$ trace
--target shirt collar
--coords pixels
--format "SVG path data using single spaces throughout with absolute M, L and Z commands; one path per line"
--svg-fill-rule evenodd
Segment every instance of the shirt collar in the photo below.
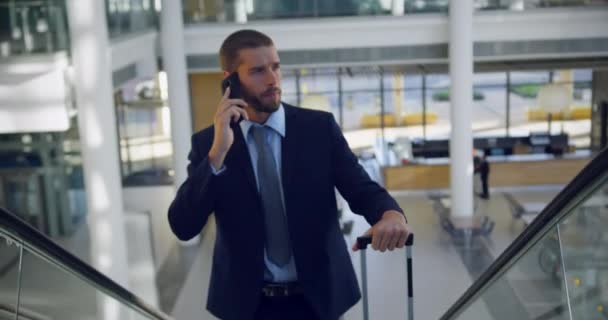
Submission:
M 271 113 L 264 125 L 269 127 L 278 133 L 283 137 L 285 137 L 285 111 L 282 104 L 280 104 L 276 112 Z M 247 138 L 250 130 L 253 125 L 260 125 L 249 120 L 244 120 L 239 123 L 245 138 Z

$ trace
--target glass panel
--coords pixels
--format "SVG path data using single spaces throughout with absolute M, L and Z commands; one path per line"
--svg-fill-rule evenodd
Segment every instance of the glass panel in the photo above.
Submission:
M 22 219 L 41 232 L 49 232 L 45 225 L 48 218 L 48 208 L 45 208 L 43 199 L 44 191 L 44 187 L 42 182 L 43 176 L 39 171 L 32 168 L 17 168 L 13 167 L 0 169 L 0 206 L 16 213 Z M 6 152 L 5 158 L 19 156 L 20 154 L 11 155 L 10 152 Z
M 281 86 L 283 97 L 287 94 L 291 94 L 296 95 L 297 93 L 297 83 L 296 70 L 282 69 L 281 71 L 282 77 L 281 82 Z
M 479 297 L 462 313 L 455 319 L 492 319 L 496 320 L 519 319 L 569 319 L 567 311 L 567 295 L 561 272 L 561 255 L 557 228 L 554 228 L 548 233 L 516 262 L 510 269 L 487 287 Z
M 117 107 L 117 113 L 121 151 L 122 173 L 124 186 L 168 185 L 173 183 L 172 156 L 172 147 L 170 127 L 170 110 L 156 94 L 156 88 L 152 81 L 144 81 L 140 83 L 149 86 L 151 92 L 153 92 L 151 97 L 141 97 L 133 93 L 128 94 L 130 86 L 125 85 L 115 95 L 115 103 Z
M 405 0 L 404 9 L 405 13 L 428 13 L 447 12 L 449 7 L 448 0 L 428 0 L 424 1 L 414 0 Z
M 457 317 L 457 319 L 478 320 L 490 320 L 494 319 L 488 309 L 488 306 L 483 299 L 478 299 L 467 308 L 464 312 Z
M 608 243 L 608 235 L 605 231 L 608 224 L 608 186 L 604 185 L 591 196 L 582 202 L 559 226 L 560 236 L 563 255 L 563 261 L 571 310 L 573 319 L 602 319 L 606 317 L 608 305 L 608 251 L 605 247 Z
M 536 242 L 505 272 L 500 274 L 490 281 L 477 298 L 456 318 L 463 319 L 606 319 L 606 308 L 608 304 L 608 252 L 606 248 L 608 237 L 605 231 L 608 220 L 608 177 L 604 174 L 596 185 L 590 185 L 580 190 L 579 195 L 572 200 L 571 204 L 574 208 L 565 214 L 540 241 Z
M 334 68 L 318 68 L 316 69 L 300 69 L 299 91 L 301 95 L 301 100 L 300 105 L 305 108 L 321 110 L 331 112 L 338 123 L 340 120 L 340 109 L 338 83 L 338 70 Z
M 591 124 L 591 108 L 592 86 L 591 76 L 592 70 L 586 69 L 568 69 L 562 70 L 524 72 L 511 72 L 510 98 L 511 128 L 510 132 L 514 136 L 526 136 L 532 133 L 545 133 L 550 130 L 552 135 L 567 134 L 569 138 L 569 144 L 579 149 L 589 148 L 590 144 Z M 563 97 L 558 100 L 552 97 Z M 548 122 L 550 114 L 552 122 Z
M 565 70 L 554 70 L 554 83 L 563 87 L 571 98 L 569 105 L 563 113 L 561 122 L 556 123 L 552 131 L 553 135 L 562 132 L 568 134 L 570 144 L 576 146 L 577 149 L 585 149 L 590 147 L 591 123 L 591 115 L 592 79 L 591 81 L 592 70 L 588 69 L 576 69 L 572 70 L 569 69 Z
M 379 92 L 344 92 L 344 130 L 352 130 L 364 128 L 379 128 L 380 100 Z M 369 122 L 365 120 L 369 118 Z
M 412 88 L 392 93 L 399 95 L 402 101 L 401 108 L 400 122 L 401 124 L 400 136 L 404 136 L 410 139 L 423 138 L 423 92 L 422 88 L 416 89 Z M 427 123 L 433 120 L 427 117 Z M 397 96 L 394 101 L 398 101 Z
M 50 263 L 29 252 L 24 251 L 23 260 L 21 293 L 20 306 L 21 309 L 41 314 L 54 319 L 97 319 L 97 299 L 96 290 L 81 280 Z M 77 303 L 74 302 L 77 297 Z
M 150 29 L 154 29 L 157 23 L 157 8 L 155 8 L 156 1 L 150 0 L 106 0 L 107 19 L 109 36 L 113 38 L 125 35 L 131 33 L 144 31 Z
M 373 15 L 402 15 L 405 11 L 404 5 L 398 2 L 371 0 L 296 0 L 289 1 L 273 0 L 227 0 L 213 1 L 183 0 L 185 22 L 191 23 L 202 22 L 232 22 L 245 23 L 251 20 L 259 20 L 293 18 L 335 17 L 346 16 Z
M 7 57 L 13 55 L 40 53 L 48 53 L 65 50 L 69 47 L 66 14 L 64 3 L 55 1 L 48 0 L 46 1 L 4 1 L 0 2 L 0 57 Z
M 511 72 L 510 101 L 510 134 L 513 136 L 527 136 L 532 132 L 547 132 L 547 125 L 546 116 L 539 109 L 537 101 L 538 94 L 542 87 L 551 82 L 551 73 L 547 71 L 527 71 L 525 72 Z
M 338 92 L 338 70 L 333 68 L 329 69 L 300 69 L 300 88 L 303 94 L 306 94 L 306 92 Z
M 348 141 L 350 146 L 356 153 L 361 150 L 377 147 L 381 147 L 382 143 L 381 126 L 381 105 L 380 76 L 377 68 L 367 67 L 360 68 L 344 68 L 341 76 L 342 86 L 342 105 L 343 121 L 342 126 L 345 136 Z M 389 124 L 389 119 L 385 118 L 385 124 Z
M 82 184 L 83 178 L 80 169 L 80 175 L 73 170 L 80 165 L 73 160 L 80 158 L 80 149 L 76 146 L 79 138 L 71 136 L 71 132 L 78 129 L 70 128 L 69 132 L 55 133 L 50 132 L 42 133 L 14 134 L 6 134 L 0 135 L 0 159 L 0 206 L 13 212 L 32 226 L 47 235 L 53 237 L 70 234 L 78 222 L 86 212 L 84 194 Z
M 20 249 L 13 241 L 7 240 L 9 239 L 0 229 L 0 319 L 15 319 L 15 313 L 17 304 L 19 275 Z
M 417 140 L 424 137 L 428 140 L 445 140 L 450 138 L 451 124 L 450 78 L 448 74 L 417 74 L 376 66 L 367 67 L 313 68 L 286 71 L 283 83 L 284 101 L 304 107 L 331 111 L 340 122 L 349 142 L 354 149 L 380 147 L 383 136 L 389 147 L 398 140 Z M 551 131 L 556 141 L 565 141 L 564 135 L 568 136 L 568 146 L 579 148 L 589 148 L 591 127 L 592 69 L 573 69 L 569 70 L 554 70 L 475 73 L 473 80 L 473 131 L 476 138 L 499 138 L 507 136 L 507 122 L 510 137 L 527 137 L 533 134 L 546 134 L 549 128 L 547 107 L 541 98 L 543 91 L 549 98 L 546 90 L 556 86 L 569 91 L 566 105 L 559 111 L 552 111 Z M 569 147 L 562 149 L 561 143 L 559 148 L 549 148 L 545 145 L 522 149 L 518 153 L 569 153 L 574 151 Z M 486 149 L 489 155 L 501 155 L 513 152 L 507 149 Z M 385 113 L 384 130 L 380 130 L 382 106 Z M 423 126 L 423 114 L 426 110 L 426 127 Z
M 380 76 L 378 68 L 374 67 L 361 67 L 359 68 L 345 68 L 342 79 L 343 83 L 343 91 L 378 91 L 380 88 Z
M 128 310 L 128 320 L 142 320 L 153 319 L 155 318 L 148 317 L 134 310 Z
M 297 94 L 295 94 L 283 93 L 281 97 L 282 101 L 291 105 L 297 106 L 298 105 L 298 101 Z
M 408 74 L 405 75 L 399 72 L 385 72 L 383 76 L 384 78 L 384 90 L 383 94 L 384 98 L 385 113 L 388 121 L 385 121 L 385 139 L 387 142 L 387 147 L 389 151 L 385 159 L 385 165 L 398 165 L 412 160 L 411 147 L 410 142 L 414 139 L 423 137 L 422 119 L 423 109 L 423 105 L 421 83 L 422 77 L 418 75 Z
M 422 84 L 423 76 L 412 74 L 405 74 L 403 77 L 404 90 L 399 93 L 402 103 L 401 108 L 401 126 L 406 128 L 401 131 L 401 136 L 411 139 L 419 138 L 423 138 L 423 110 L 424 101 Z M 432 120 L 427 117 L 427 123 Z M 399 85 L 395 85 L 395 87 L 399 87 Z
M 20 312 L 23 316 L 18 319 L 28 319 L 26 315 L 43 315 L 47 318 L 53 319 L 80 320 L 113 319 L 146 319 L 134 310 L 94 287 L 89 283 L 31 252 L 24 251 L 23 257 L 20 304 Z
M 300 1 L 289 1 L 271 0 L 261 1 L 257 0 L 253 2 L 253 6 L 248 18 L 253 20 L 262 19 L 284 18 L 291 17 L 308 17 L 315 16 L 316 7 L 317 3 L 314 1 L 308 1 L 304 2 Z M 233 2 L 238 2 L 238 0 Z
M 449 88 L 451 83 L 449 75 L 441 74 L 430 74 L 426 76 L 427 86 L 426 97 L 427 105 L 427 113 L 429 118 L 437 119 L 434 121 L 429 121 L 426 128 L 427 134 L 427 139 L 448 139 L 451 131 L 451 122 L 450 109 L 451 109 Z
M 475 137 L 498 137 L 506 135 L 506 73 L 479 73 L 474 75 L 473 104 L 473 128 Z
M 608 2 L 604 0 L 550 0 L 546 1 L 532 0 L 474 0 L 474 7 L 478 10 L 504 10 L 521 11 L 525 10 L 546 8 L 559 7 L 595 6 L 599 6 L 608 4 Z
M 436 13 L 447 14 L 449 5 L 447 0 L 403 0 L 399 1 L 381 0 L 293 0 L 289 1 L 275 0 L 183 0 L 184 20 L 187 23 L 214 22 L 230 22 L 245 23 L 256 20 L 332 17 L 355 16 L 389 15 L 398 16 L 416 14 Z M 608 4 L 606 0 L 477 0 L 473 1 L 475 10 L 505 10 L 520 11 L 533 9 L 558 7 L 593 6 L 604 6 Z M 115 0 L 108 0 L 117 6 L 126 1 Z

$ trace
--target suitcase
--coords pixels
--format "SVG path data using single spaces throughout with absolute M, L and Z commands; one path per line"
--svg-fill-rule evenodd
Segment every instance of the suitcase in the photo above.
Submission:
M 361 251 L 361 269 L 362 287 L 363 295 L 362 299 L 363 305 L 363 312 L 364 320 L 369 320 L 368 294 L 367 289 L 367 276 L 366 253 L 367 246 L 372 243 L 372 236 L 365 236 L 363 237 L 358 237 L 357 240 L 358 246 Z M 407 239 L 405 244 L 406 248 L 407 282 L 408 281 L 407 293 L 408 297 L 408 320 L 414 320 L 413 295 L 413 287 L 412 264 L 412 248 L 414 239 L 414 235 L 410 234 Z

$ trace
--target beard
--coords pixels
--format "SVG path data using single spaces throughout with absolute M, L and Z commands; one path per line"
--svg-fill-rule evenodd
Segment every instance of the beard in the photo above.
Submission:
M 279 109 L 280 103 L 281 89 L 277 88 L 273 88 L 269 89 L 263 93 L 261 95 L 257 96 L 253 94 L 246 88 L 242 87 L 243 100 L 250 106 L 255 110 L 259 112 L 269 113 L 273 113 Z M 280 99 L 267 102 L 263 102 L 262 97 L 271 93 L 276 93 Z

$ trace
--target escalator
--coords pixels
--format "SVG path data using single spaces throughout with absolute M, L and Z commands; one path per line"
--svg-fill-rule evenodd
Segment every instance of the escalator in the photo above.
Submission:
M 603 149 L 560 193 L 463 295 L 440 319 L 444 320 L 529 319 L 533 320 L 592 319 L 608 319 L 608 224 L 608 149 Z
M 608 226 L 608 148 L 601 152 L 578 174 L 501 255 L 443 315 L 441 320 L 529 319 L 533 320 L 592 319 L 608 319 L 608 232 L 604 232 Z M 27 223 L 6 210 L 0 209 L 0 320 L 27 319 L 37 320 L 60 319 L 171 319 L 166 315 L 151 307 L 133 294 L 63 249 Z
M 124 319 L 133 320 L 148 319 L 170 320 L 170 317 L 153 308 L 135 295 L 62 248 L 44 235 L 13 214 L 0 208 L 0 320 L 46 320 L 59 319 L 63 320 Z

